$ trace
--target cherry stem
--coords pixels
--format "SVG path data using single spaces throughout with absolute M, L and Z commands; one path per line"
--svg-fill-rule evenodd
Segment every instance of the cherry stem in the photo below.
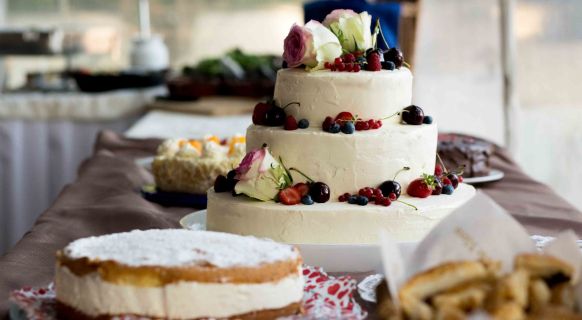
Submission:
M 401 115 L 399 114 L 403 111 L 399 111 L 391 115 L 384 118 L 379 119 L 381 120 L 385 120 L 393 117 L 397 115 Z
M 411 65 L 404 61 L 403 60 L 403 65 L 408 68 L 410 69 L 411 67 Z
M 297 169 L 292 167 L 293 168 L 289 168 L 289 171 L 295 171 L 302 175 L 305 178 L 311 183 L 312 183 L 315 181 L 309 177 L 301 171 Z
M 379 34 L 380 34 L 383 41 L 387 48 L 388 49 L 390 49 L 390 47 L 387 42 L 383 34 L 382 29 L 380 25 L 379 18 L 377 19 L 377 23 L 379 27 Z
M 393 181 L 397 179 L 396 178 L 402 171 L 406 171 L 410 170 L 410 167 L 404 166 L 406 167 L 404 167 L 397 171 L 395 175 L 394 176 Z
M 436 155 L 439 162 L 442 168 L 444 173 L 448 174 L 448 171 L 442 160 L 440 156 L 437 151 Z
M 291 102 L 287 104 L 283 107 L 282 108 L 283 110 L 287 108 L 288 106 L 296 104 L 296 105 L 300 106 L 300 103 L 298 102 Z
M 394 200 L 396 201 L 409 206 L 415 209 L 416 210 L 417 210 L 419 209 L 415 206 L 407 202 L 400 200 Z

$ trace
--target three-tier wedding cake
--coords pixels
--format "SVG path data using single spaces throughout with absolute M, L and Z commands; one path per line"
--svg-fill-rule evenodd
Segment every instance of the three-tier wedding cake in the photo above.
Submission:
M 371 32 L 371 17 L 365 12 L 358 14 L 350 10 L 335 10 L 321 23 L 312 21 L 303 26 L 294 25 L 286 39 L 284 57 L 287 67 L 278 72 L 273 100 L 257 104 L 253 116 L 253 124 L 247 130 L 247 155 L 236 170 L 218 178 L 213 189 L 208 192 L 207 226 L 209 230 L 264 237 L 287 243 L 376 243 L 381 229 L 400 241 L 415 241 L 421 239 L 435 224 L 474 195 L 475 189 L 463 183 L 461 174 L 435 165 L 437 141 L 437 125 L 420 107 L 412 105 L 412 75 L 398 49 L 381 50 L 377 48 L 380 37 L 379 25 Z

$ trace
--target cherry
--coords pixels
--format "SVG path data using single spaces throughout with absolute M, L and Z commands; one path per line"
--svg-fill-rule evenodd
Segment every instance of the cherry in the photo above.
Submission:
M 267 111 L 266 116 L 266 125 L 269 126 L 281 126 L 284 124 L 286 116 L 285 112 L 283 108 L 277 106 L 273 106 L 270 110 Z
M 392 61 L 397 69 L 401 68 L 404 62 L 404 60 L 402 52 L 398 49 L 393 47 L 383 53 L 384 61 Z
M 394 201 L 400 197 L 402 189 L 401 190 L 401 185 L 396 180 L 397 177 L 402 171 L 406 171 L 411 169 L 408 167 L 403 167 L 403 168 L 397 171 L 392 180 L 388 180 L 382 183 L 379 187 L 379 188 L 382 192 L 383 195 L 387 195 L 392 196 L 393 193 L 395 197 Z
M 272 105 L 268 103 L 262 102 L 258 103 L 257 103 L 253 111 L 252 118 L 252 120 L 253 124 L 258 125 L 265 125 L 266 123 L 266 115 L 268 111 L 272 108 Z
M 441 180 L 438 176 L 435 175 L 435 180 L 434 189 L 433 187 L 432 195 L 438 195 L 442 194 L 443 186 L 443 184 Z
M 459 182 L 458 176 L 456 174 L 452 173 L 451 173 L 447 175 L 447 177 L 451 182 L 451 184 L 455 190 L 458 186 Z
M 228 186 L 228 182 L 227 177 L 226 177 L 222 175 L 218 175 L 214 183 L 214 188 L 215 192 L 219 193 L 223 192 L 230 191 L 229 187 Z
M 327 132 L 328 132 L 331 127 L 334 123 L 335 122 L 333 118 L 329 116 L 327 117 L 326 117 L 322 125 L 322 129 Z
M 313 200 L 314 201 L 318 203 L 323 203 L 327 202 L 330 198 L 330 190 L 328 185 L 322 182 L 315 182 L 310 184 L 310 189 L 309 193 Z
M 401 113 L 402 117 L 402 121 L 408 124 L 413 125 L 421 125 L 423 122 L 424 117 L 424 113 L 422 109 L 419 107 L 415 105 L 411 105 L 403 109 Z

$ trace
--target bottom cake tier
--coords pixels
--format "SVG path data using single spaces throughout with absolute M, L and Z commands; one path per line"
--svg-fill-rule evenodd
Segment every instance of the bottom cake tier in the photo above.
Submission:
M 461 183 L 452 195 L 442 195 L 421 199 L 402 195 L 400 199 L 417 207 L 418 211 L 400 202 L 394 202 L 388 207 L 370 204 L 366 206 L 362 206 L 340 202 L 329 202 L 324 204 L 287 206 L 279 203 L 257 201 L 244 196 L 233 197 L 230 193 L 216 193 L 212 190 L 208 191 L 207 230 L 270 238 L 276 241 L 295 244 L 376 244 L 380 230 L 385 230 L 395 239 L 401 242 L 419 241 L 428 233 L 430 229 L 450 213 L 474 196 L 475 190 L 472 186 Z

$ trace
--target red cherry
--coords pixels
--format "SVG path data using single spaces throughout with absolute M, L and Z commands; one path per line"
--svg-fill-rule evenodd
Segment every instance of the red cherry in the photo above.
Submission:
M 392 192 L 392 193 L 389 194 L 388 198 L 392 201 L 393 201 L 397 200 L 397 196 L 396 194 Z
M 296 120 L 292 115 L 288 115 L 285 120 L 284 125 L 284 129 L 287 130 L 294 130 L 298 129 L 298 124 Z
M 334 119 L 332 117 L 328 116 L 329 117 L 326 117 L 322 125 L 322 129 L 327 132 L 333 124 L 334 123 Z
M 324 65 L 325 69 L 331 69 L 331 64 L 329 62 L 325 62 Z
M 335 65 L 339 65 L 339 64 L 343 63 L 341 58 L 340 57 L 336 57 L 338 58 L 335 58 L 334 63 Z
M 252 118 L 253 124 L 260 125 L 265 125 L 266 123 L 266 116 L 267 112 L 271 109 L 272 105 L 262 102 L 259 103 L 254 107 Z
M 443 169 L 441 165 L 440 164 L 436 164 L 434 173 L 436 177 L 437 176 L 441 176 L 443 173 Z

